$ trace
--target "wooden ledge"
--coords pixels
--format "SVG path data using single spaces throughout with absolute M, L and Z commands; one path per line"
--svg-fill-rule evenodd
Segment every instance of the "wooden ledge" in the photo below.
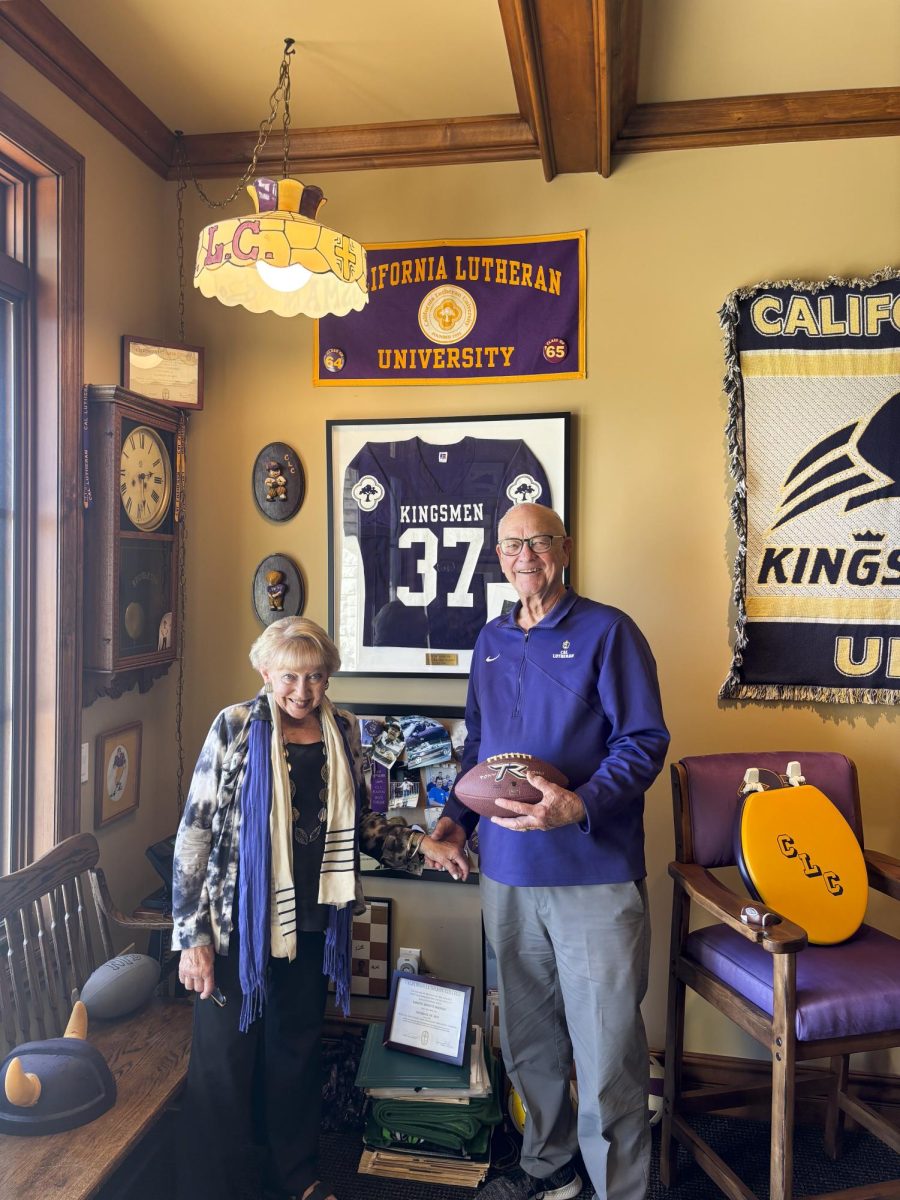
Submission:
M 115 1106 L 97 1120 L 69 1132 L 37 1137 L 0 1136 L 0 1200 L 31 1200 L 52 1195 L 56 1200 L 87 1200 L 118 1167 L 184 1085 L 190 1052 L 193 1006 L 189 1000 L 155 999 L 131 1016 L 118 1021 L 94 1022 L 87 1038 L 104 1056 L 118 1085 Z

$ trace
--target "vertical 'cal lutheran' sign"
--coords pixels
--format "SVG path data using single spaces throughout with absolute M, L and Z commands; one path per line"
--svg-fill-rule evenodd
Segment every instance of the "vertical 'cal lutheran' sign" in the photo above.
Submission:
M 720 314 L 726 328 L 733 464 L 739 485 L 733 508 L 742 544 L 736 569 L 739 627 L 732 671 L 721 692 L 724 697 L 883 703 L 900 703 L 900 277 L 887 270 L 868 280 L 802 285 L 763 285 L 733 293 Z
M 322 386 L 438 384 L 584 378 L 584 342 L 585 234 L 580 232 L 524 238 L 382 244 L 367 246 L 369 304 L 362 310 L 339 318 L 329 316 L 316 321 L 314 384 Z

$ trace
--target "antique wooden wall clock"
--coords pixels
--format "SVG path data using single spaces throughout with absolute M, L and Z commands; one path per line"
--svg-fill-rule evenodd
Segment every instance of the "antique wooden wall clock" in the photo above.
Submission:
M 121 677 L 118 689 L 110 678 L 99 690 L 116 694 L 137 682 L 143 683 L 164 672 L 176 656 L 177 632 L 178 533 L 175 520 L 177 411 L 116 386 L 88 389 L 88 460 L 92 501 L 85 515 L 84 664 L 86 671 L 115 676 L 142 668 L 141 676 Z

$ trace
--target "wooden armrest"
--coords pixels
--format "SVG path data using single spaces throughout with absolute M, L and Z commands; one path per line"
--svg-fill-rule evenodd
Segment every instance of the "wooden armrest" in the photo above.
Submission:
M 863 852 L 870 886 L 896 899 L 900 899 L 900 861 L 892 857 L 874 850 L 865 849 Z
M 748 903 L 747 899 L 730 890 L 705 868 L 696 864 L 688 864 L 675 861 L 669 864 L 669 873 L 678 885 L 684 888 L 692 900 L 743 937 L 759 944 L 769 953 L 795 953 L 805 948 L 808 940 L 805 930 L 781 916 L 778 924 L 763 926 L 746 924 L 741 919 L 741 913 Z
M 126 916 L 114 905 L 102 868 L 96 867 L 93 872 L 94 890 L 97 903 L 109 920 L 122 927 L 135 930 L 154 931 L 171 930 L 173 926 L 172 916 L 161 913 L 157 915 Z

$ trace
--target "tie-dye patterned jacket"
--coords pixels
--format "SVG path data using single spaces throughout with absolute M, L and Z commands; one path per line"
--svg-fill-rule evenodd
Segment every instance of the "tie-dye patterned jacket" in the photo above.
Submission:
M 241 816 L 241 790 L 251 720 L 270 720 L 267 700 L 262 692 L 255 699 L 226 708 L 214 720 L 198 758 L 176 840 L 173 877 L 173 950 L 212 944 L 218 953 L 227 954 L 232 925 L 232 914 L 239 859 L 239 835 Z M 424 859 L 417 849 L 421 836 L 405 825 L 391 824 L 384 815 L 362 809 L 359 830 L 360 850 L 393 868 L 421 874 Z M 349 744 L 356 779 L 362 778 L 362 756 L 358 722 L 352 714 L 336 708 L 335 717 Z M 363 895 L 357 874 L 357 899 Z

